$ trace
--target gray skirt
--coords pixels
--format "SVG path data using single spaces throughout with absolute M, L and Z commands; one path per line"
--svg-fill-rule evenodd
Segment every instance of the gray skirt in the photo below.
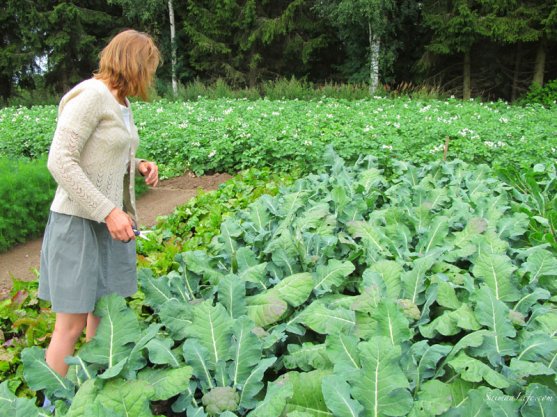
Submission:
M 38 298 L 52 302 L 52 311 L 60 313 L 86 313 L 93 312 L 98 299 L 105 295 L 115 293 L 125 297 L 132 295 L 137 291 L 136 266 L 136 251 L 134 239 L 128 243 L 113 240 L 105 224 L 75 216 L 57 213 L 51 211 L 45 231 L 41 252 Z

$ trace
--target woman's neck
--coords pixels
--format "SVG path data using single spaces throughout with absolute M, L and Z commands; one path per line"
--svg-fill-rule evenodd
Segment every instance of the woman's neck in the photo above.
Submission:
M 105 80 L 101 80 L 107 87 L 111 93 L 118 103 L 122 105 L 127 107 L 125 96 L 120 95 L 120 94 L 118 90 L 111 87 Z

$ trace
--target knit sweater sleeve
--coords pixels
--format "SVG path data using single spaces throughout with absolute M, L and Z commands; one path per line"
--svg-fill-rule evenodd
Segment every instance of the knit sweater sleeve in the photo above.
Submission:
M 60 187 L 64 189 L 70 198 L 80 205 L 92 218 L 100 222 L 104 221 L 105 217 L 116 207 L 93 183 L 88 177 L 80 164 L 80 155 L 84 147 L 99 123 L 99 110 L 102 100 L 100 93 L 94 89 L 86 88 L 79 91 L 71 92 L 61 102 L 57 126 L 51 146 L 47 164 L 49 170 Z

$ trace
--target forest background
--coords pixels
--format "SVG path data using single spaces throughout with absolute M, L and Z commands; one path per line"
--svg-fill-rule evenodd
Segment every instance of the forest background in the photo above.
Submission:
M 557 78 L 557 3 L 553 0 L 428 0 L 424 1 L 400 0 L 94 0 L 3 0 L 0 12 L 0 101 L 3 105 L 56 103 L 61 94 L 96 70 L 99 51 L 113 35 L 126 27 L 146 31 L 154 36 L 163 53 L 164 63 L 158 71 L 157 92 L 162 96 L 174 95 L 182 86 L 197 82 L 212 84 L 218 81 L 236 89 L 258 89 L 264 82 L 295 79 L 312 86 L 353 83 L 369 88 L 371 95 L 386 92 L 404 93 L 423 89 L 456 97 L 514 101 L 524 95 L 534 85 L 543 86 L 545 82 Z

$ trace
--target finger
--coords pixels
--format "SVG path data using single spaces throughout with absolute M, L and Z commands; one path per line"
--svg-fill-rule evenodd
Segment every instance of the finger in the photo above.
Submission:
M 155 164 L 154 167 L 152 174 L 152 178 L 153 186 L 155 186 L 157 185 L 159 181 L 158 176 L 158 168 Z

